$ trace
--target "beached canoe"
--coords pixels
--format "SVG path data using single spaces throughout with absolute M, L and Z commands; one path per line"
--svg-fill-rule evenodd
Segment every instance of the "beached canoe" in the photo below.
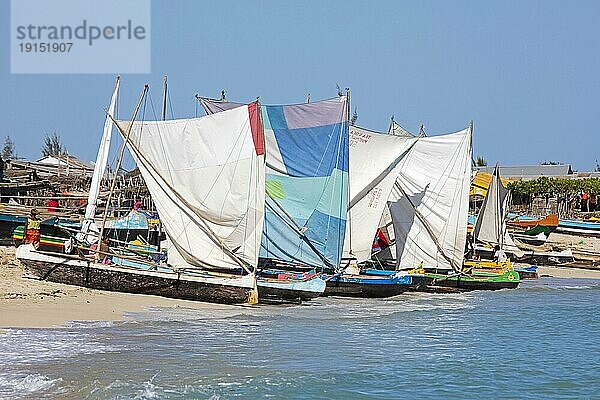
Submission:
M 286 302 L 307 301 L 320 296 L 324 293 L 326 282 L 317 274 L 313 271 L 306 273 L 299 273 L 271 270 L 262 270 L 257 275 L 257 282 L 259 298 L 259 302 Z
M 412 277 L 407 274 L 399 274 L 394 272 L 393 274 L 380 275 L 368 274 L 350 275 L 352 274 L 326 275 L 322 277 L 328 282 L 323 296 L 359 297 L 368 298 L 382 298 L 395 296 L 405 292 L 411 288 L 412 284 Z
M 253 274 L 237 275 L 188 270 L 175 270 L 143 263 L 134 263 L 130 261 L 122 264 L 103 264 L 73 256 L 36 251 L 31 244 L 17 247 L 16 257 L 24 265 L 24 277 L 34 279 L 73 285 L 102 290 L 160 296 L 170 298 L 227 304 L 256 303 L 256 280 Z
M 432 279 L 432 283 L 425 288 L 426 291 L 435 292 L 459 291 L 488 290 L 513 289 L 517 288 L 520 282 L 520 278 L 518 272 L 510 270 L 501 274 L 482 272 L 473 272 L 469 274 L 463 273 L 457 274 L 452 271 L 446 274 L 435 272 L 426 272 L 425 275 Z
M 572 219 L 560 219 L 557 230 L 559 232 L 581 235 L 590 236 L 600 236 L 600 222 L 591 221 L 587 221 Z
M 528 267 L 515 267 L 515 271 L 518 272 L 521 280 L 534 280 L 539 278 L 538 270 L 537 266 L 530 266 Z
M 513 219 L 508 219 L 506 222 L 508 226 L 512 227 L 521 228 L 524 230 L 529 230 L 537 226 L 546 227 L 552 230 L 558 226 L 559 222 L 559 218 L 557 214 L 551 214 L 547 216 L 542 218 L 536 218 L 525 216 L 519 216 Z

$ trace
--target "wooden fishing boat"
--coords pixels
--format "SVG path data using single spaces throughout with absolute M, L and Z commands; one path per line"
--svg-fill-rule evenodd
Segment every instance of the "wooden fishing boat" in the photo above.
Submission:
M 287 272 L 276 270 L 260 270 L 257 274 L 257 282 L 259 302 L 290 302 L 307 301 L 320 296 L 324 293 L 326 283 L 314 270 L 309 272 L 301 273 Z
M 255 304 L 258 300 L 255 274 L 261 241 L 256 227 L 262 227 L 264 212 L 264 141 L 258 102 L 231 110 L 219 116 L 176 120 L 135 122 L 136 117 L 148 89 L 146 84 L 130 121 L 116 121 L 112 118 L 118 89 L 117 79 L 106 121 L 93 178 L 85 218 L 80 231 L 74 238 L 76 254 L 58 254 L 36 250 L 30 243 L 17 247 L 17 257 L 23 265 L 26 277 L 104 290 L 155 295 L 180 299 L 230 304 L 245 303 Z M 94 219 L 99 182 L 106 164 L 113 122 L 124 139 L 115 171 L 120 169 L 126 145 L 134 156 L 164 224 L 169 238 L 165 246 L 169 262 L 149 260 L 149 254 L 138 254 L 134 257 L 111 251 L 105 241 L 107 214 L 105 209 L 99 234 L 90 229 Z M 99 248 L 89 257 L 85 243 L 94 235 Z M 110 204 L 117 176 L 115 173 L 106 203 Z M 169 143 L 186 143 L 186 147 L 162 145 L 165 137 Z M 101 261 L 97 260 L 97 253 L 105 258 Z
M 38 248 L 40 250 L 60 253 L 64 253 L 65 243 L 68 239 L 68 234 L 64 234 L 61 236 L 54 236 L 46 233 L 43 224 L 42 226 L 40 238 L 40 244 Z M 20 246 L 23 242 L 24 226 L 17 226 L 14 230 L 12 235 L 12 239 L 15 246 L 16 247 Z
M 573 219 L 562 219 L 562 217 L 559 221 L 557 231 L 559 232 L 579 235 L 588 236 L 600 236 L 600 222 L 579 220 Z
M 508 219 L 506 222 L 507 225 L 511 227 L 521 228 L 524 230 L 528 230 L 537 226 L 546 227 L 552 230 L 556 229 L 559 223 L 559 218 L 557 214 L 551 214 L 547 216 L 542 218 L 535 218 L 524 216 L 519 216 L 513 219 Z
M 518 216 L 512 219 L 507 219 L 506 224 L 508 228 L 512 231 L 513 237 L 521 242 L 531 245 L 540 246 L 546 242 L 550 234 L 555 231 L 558 225 L 559 219 L 557 214 L 551 214 L 543 218 L 536 218 L 525 216 Z
M 516 262 L 527 264 L 546 265 L 554 265 L 571 263 L 575 260 L 574 255 L 571 249 L 567 249 L 559 251 L 551 251 L 528 249 L 505 249 L 505 252 L 510 259 Z M 485 260 L 492 260 L 494 255 L 494 251 L 493 247 L 479 244 L 475 245 L 475 251 L 478 256 Z
M 503 274 L 508 271 L 513 270 L 519 273 L 520 280 L 527 279 L 538 279 L 537 266 L 521 267 L 515 267 L 509 259 L 501 262 L 491 261 L 470 260 L 463 263 L 465 272 L 485 272 L 490 273 Z
M 102 290 L 151 295 L 180 299 L 228 304 L 256 303 L 256 283 L 254 274 L 238 275 L 217 273 L 195 270 L 179 270 L 131 261 L 122 265 L 94 262 L 93 258 L 85 259 L 76 256 L 64 255 L 38 251 L 31 244 L 18 246 L 16 255 L 24 267 L 24 277 L 33 279 L 73 285 Z
M 327 285 L 323 295 L 328 296 L 354 297 L 375 298 L 383 298 L 395 296 L 403 293 L 409 290 L 412 285 L 412 277 L 405 273 L 400 273 L 394 272 L 391 274 L 359 274 L 355 275 L 349 274 L 323 275 Z
M 521 280 L 534 280 L 539 278 L 538 270 L 537 266 L 533 266 L 525 267 L 514 267 L 515 271 L 519 273 Z
M 259 300 L 273 302 L 307 300 L 321 295 L 325 289 L 325 281 L 312 272 L 300 273 L 296 271 L 326 267 L 334 269 L 340 262 L 349 196 L 340 194 L 348 188 L 348 126 L 349 105 L 348 96 L 313 102 L 309 104 L 261 105 L 260 109 L 266 137 L 270 139 L 265 141 L 266 179 L 265 215 L 262 231 L 259 271 L 257 277 Z M 208 115 L 217 115 L 241 104 L 228 101 L 197 97 Z
M 135 240 L 139 237 L 146 239 L 148 238 L 149 228 L 145 214 L 141 212 L 132 210 L 129 214 L 123 217 L 108 220 L 105 225 L 105 231 L 104 236 L 120 242 L 128 242 Z M 64 253 L 65 242 L 69 239 L 72 233 L 81 231 L 81 222 L 72 220 L 64 220 L 56 218 L 51 218 L 41 222 L 41 233 L 39 250 Z M 12 232 L 12 243 L 18 247 L 23 241 L 24 225 L 17 225 Z
M 27 216 L 23 216 L 6 213 L 0 213 L 0 245 L 11 245 L 14 241 L 13 232 L 20 227 L 22 232 L 22 230 L 27 221 Z M 55 226 L 59 218 L 53 217 L 42 220 L 40 226 L 42 234 L 43 235 L 68 238 L 69 235 L 57 227 Z
M 424 291 L 435 292 L 461 291 L 488 290 L 513 289 L 517 288 L 520 282 L 519 273 L 511 269 L 501 274 L 490 272 L 455 273 L 454 271 L 448 271 L 444 273 L 438 270 L 426 270 L 425 276 L 432 278 L 432 283 L 425 288 Z

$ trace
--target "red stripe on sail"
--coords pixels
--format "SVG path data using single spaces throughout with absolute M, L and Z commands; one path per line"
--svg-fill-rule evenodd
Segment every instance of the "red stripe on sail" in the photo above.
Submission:
M 264 137 L 264 133 L 262 123 L 260 116 L 260 108 L 257 102 L 253 102 L 248 105 L 248 109 L 251 128 L 255 149 L 257 155 L 265 155 Z

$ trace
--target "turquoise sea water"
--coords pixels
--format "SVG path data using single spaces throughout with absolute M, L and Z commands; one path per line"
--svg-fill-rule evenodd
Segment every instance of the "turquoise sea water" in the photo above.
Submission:
M 516 290 L 446 295 L 408 294 L 385 300 L 323 298 L 300 306 L 215 307 L 209 311 L 186 309 L 153 309 L 134 315 L 134 321 L 120 322 L 72 323 L 65 329 L 10 329 L 0 333 L 0 398 L 131 399 L 324 398 L 332 399 L 465 398 L 600 398 L 600 281 L 547 279 L 524 283 Z

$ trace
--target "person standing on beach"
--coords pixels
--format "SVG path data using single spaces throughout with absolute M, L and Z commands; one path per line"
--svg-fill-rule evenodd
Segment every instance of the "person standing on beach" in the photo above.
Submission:
M 41 234 L 40 231 L 41 225 L 41 221 L 37 214 L 37 209 L 32 209 L 26 223 L 24 235 L 24 243 L 29 245 L 29 243 L 33 244 L 35 248 L 39 248 Z
M 587 192 L 583 192 L 581 198 L 581 212 L 589 212 L 589 196 Z

